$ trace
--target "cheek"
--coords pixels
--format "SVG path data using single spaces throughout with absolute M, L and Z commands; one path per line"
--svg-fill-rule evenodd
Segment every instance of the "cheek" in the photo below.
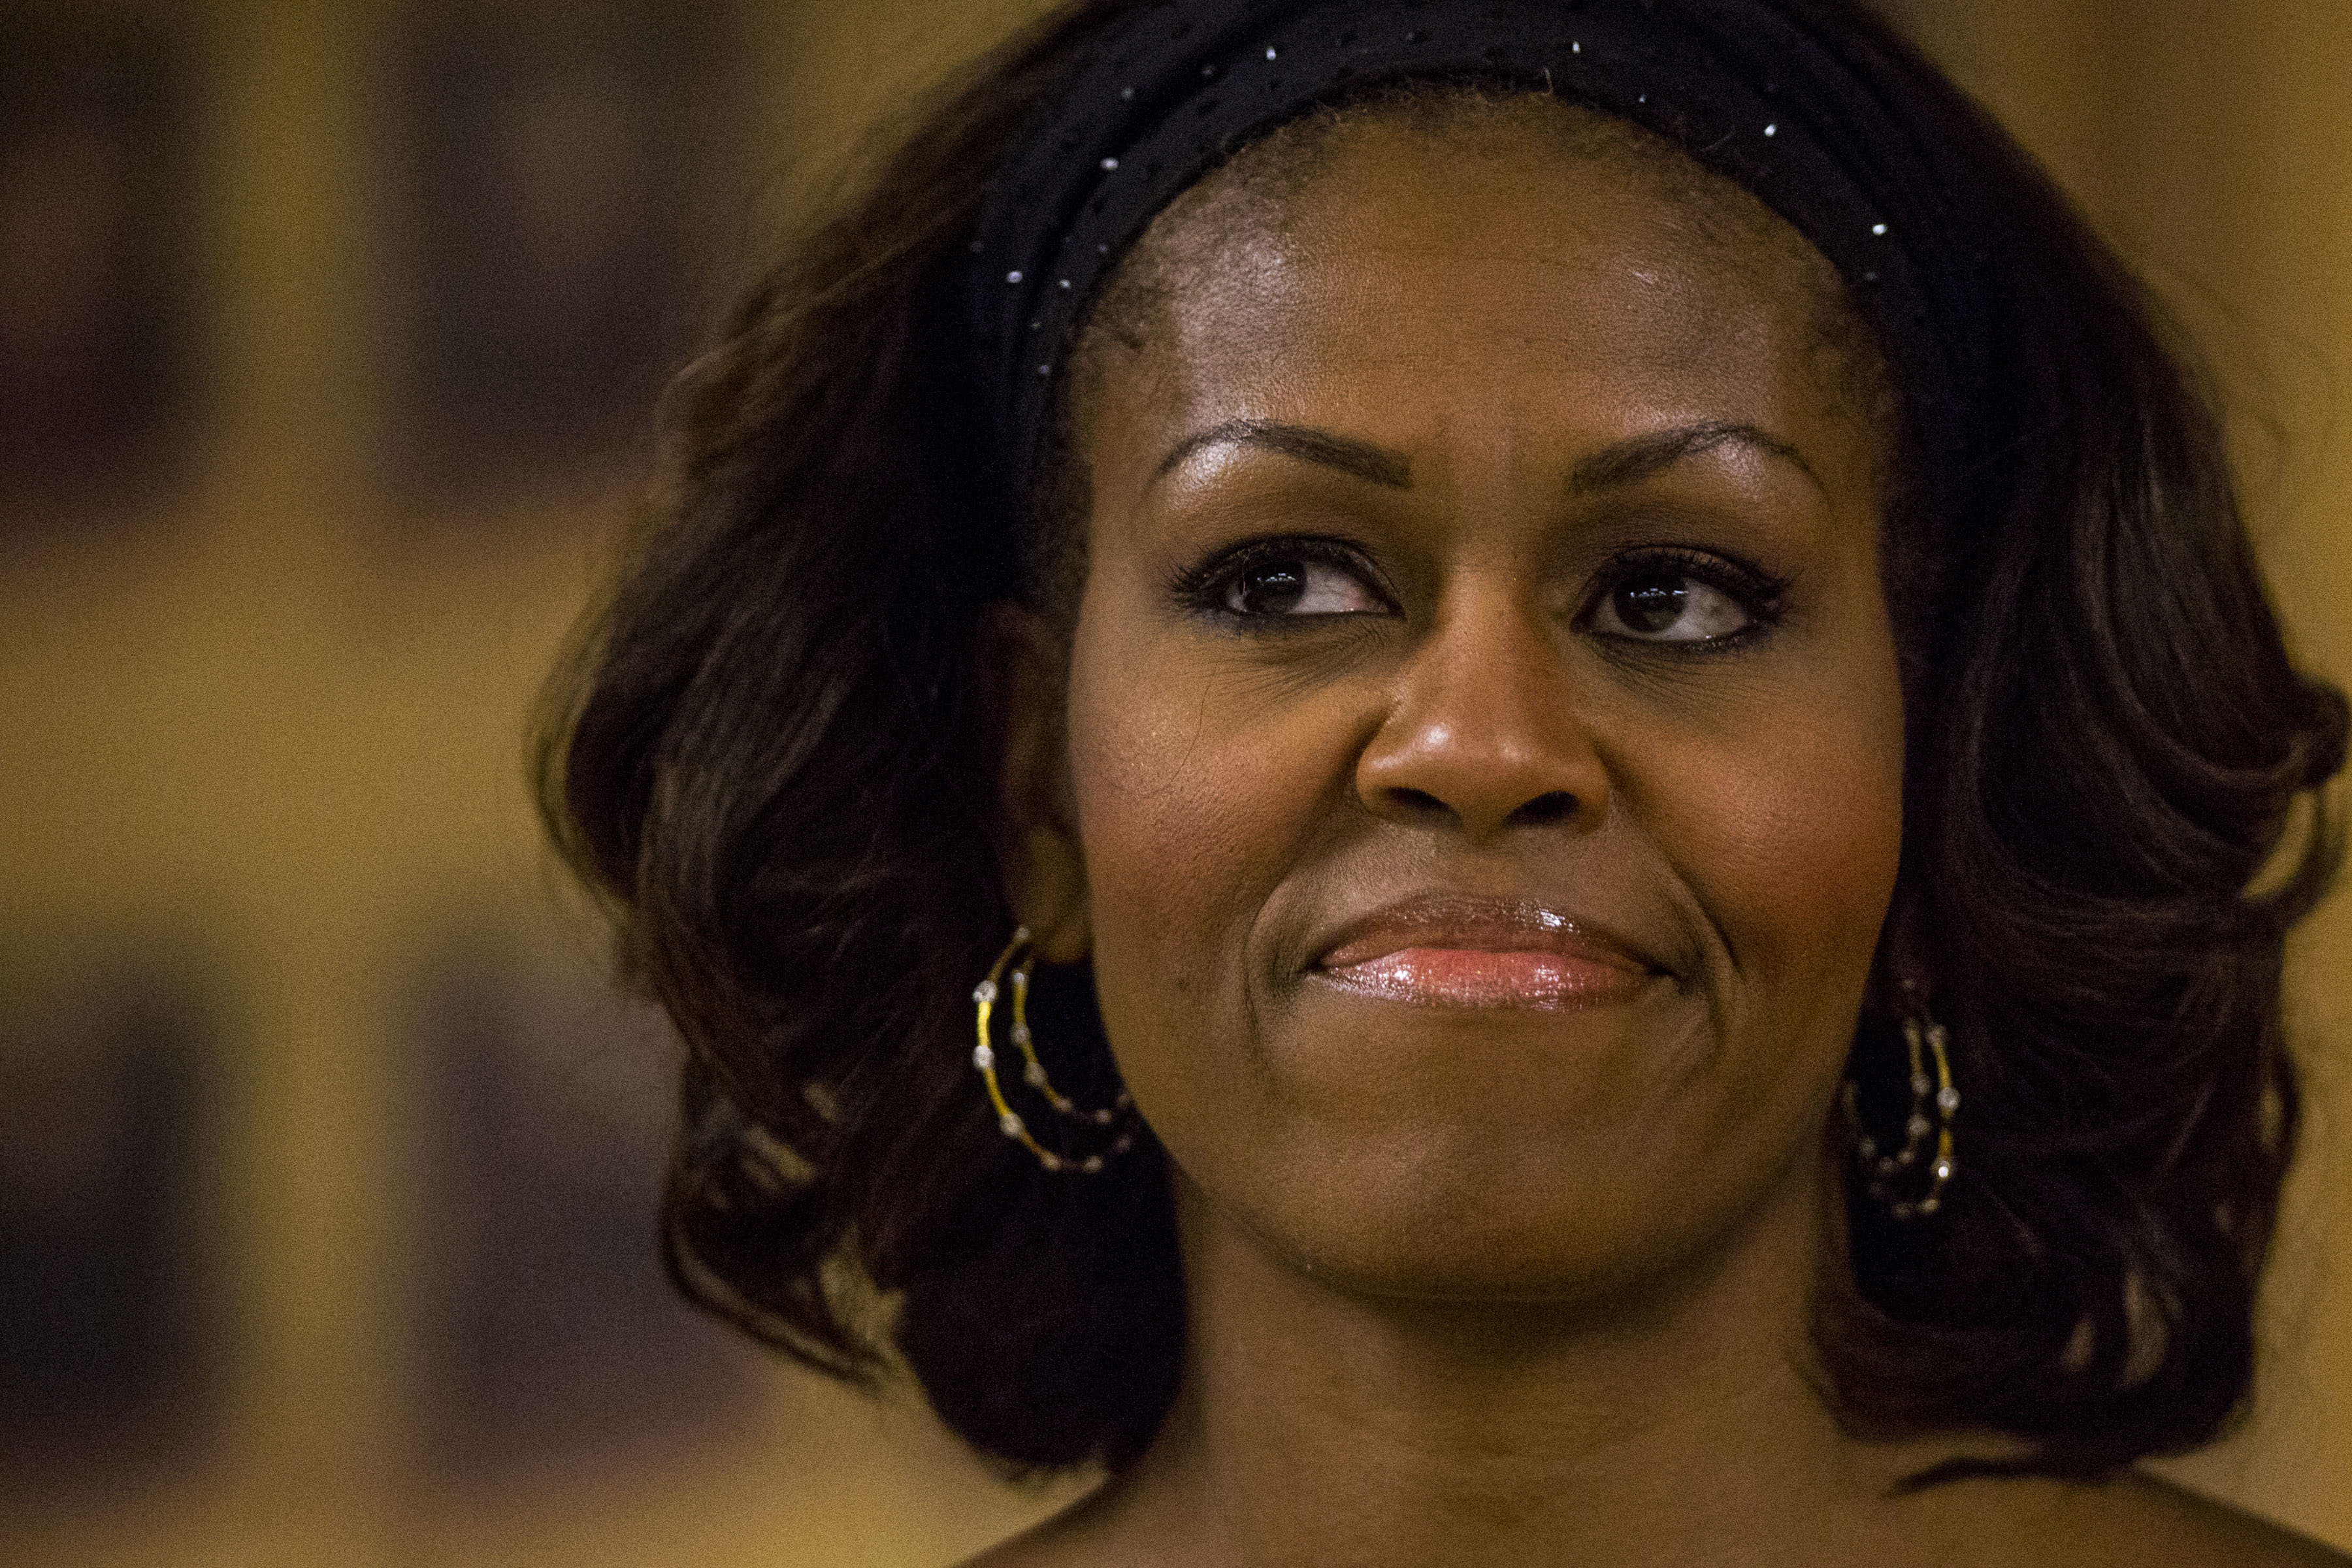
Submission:
M 1692 734 L 1637 767 L 1633 799 L 1723 947 L 1718 958 L 1733 978 L 1724 990 L 1737 1007 L 1770 1013 L 1748 1024 L 1783 1039 L 1809 1038 L 1832 1050 L 1848 1031 L 1894 888 L 1902 841 L 1903 714 L 1892 644 L 1868 638 L 1829 665 L 1823 678 L 1755 705 L 1725 731 Z
M 1759 770 L 1727 800 L 1717 826 L 1721 851 L 1690 879 L 1722 914 L 1735 959 L 1749 973 L 1778 977 L 1779 1005 L 1799 1016 L 1834 1011 L 1842 1033 L 1864 976 L 1893 889 L 1901 837 L 1899 753 L 1881 757 L 1869 748 L 1843 753 L 1850 767 L 1830 771 L 1820 764 L 1836 755 L 1828 743 L 1853 737 L 1831 735 L 1820 750 L 1789 752 L 1780 770 Z
M 1114 1041 L 1165 1031 L 1164 1003 L 1175 996 L 1242 996 L 1252 919 L 1325 815 L 1345 727 L 1298 703 L 1269 703 L 1239 712 L 1224 684 L 1139 640 L 1089 631 L 1082 619 L 1070 686 L 1070 761 L 1073 793 L 1087 871 L 1097 983 Z M 1129 679 L 1108 679 L 1101 671 L 1130 671 Z

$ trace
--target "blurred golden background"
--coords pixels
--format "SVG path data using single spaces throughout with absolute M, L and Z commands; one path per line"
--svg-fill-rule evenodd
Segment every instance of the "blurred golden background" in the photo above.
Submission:
M 868 128 L 1038 7 L 1035 0 L 80 0 L 0 2 L 0 1562 L 90 1564 L 931 1564 L 952 1561 L 1068 1495 L 997 1484 L 905 1401 L 869 1404 L 739 1346 L 665 1294 L 650 1241 L 673 1048 L 659 1023 L 603 985 L 596 932 L 549 868 L 521 784 L 525 713 L 646 471 L 652 397 L 718 306 Z M 2157 286 L 2227 390 L 2258 541 L 2302 657 L 2342 682 L 2352 666 L 2352 5 L 2324 0 L 1905 0 L 1898 15 L 2033 147 Z M 2312 1085 L 2312 1125 L 2264 1305 L 2267 1358 L 2252 1421 L 2173 1474 L 2344 1546 L 2352 1539 L 2352 900 L 2340 895 L 2296 943 L 2292 1012 Z

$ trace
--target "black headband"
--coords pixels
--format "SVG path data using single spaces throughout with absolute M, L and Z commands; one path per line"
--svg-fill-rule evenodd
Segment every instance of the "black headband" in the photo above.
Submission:
M 1015 477 L 1029 479 L 1045 436 L 1060 372 L 1100 283 L 1161 208 L 1241 146 L 1318 106 L 1403 79 L 1475 79 L 1577 100 L 1657 132 L 1759 197 L 1831 260 L 1888 353 L 1929 462 L 1955 460 L 1969 395 L 1981 375 L 1985 335 L 1977 245 L 1927 142 L 1903 114 L 1898 68 L 1853 28 L 1807 16 L 1831 8 L 1815 0 L 1160 0 L 1117 17 L 1030 123 L 990 188 L 972 249 L 971 310 L 990 399 Z

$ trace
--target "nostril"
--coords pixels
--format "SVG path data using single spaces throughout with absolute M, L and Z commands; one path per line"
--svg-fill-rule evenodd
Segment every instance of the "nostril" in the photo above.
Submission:
M 1524 803 L 1512 812 L 1508 821 L 1518 826 L 1544 826 L 1566 820 L 1573 815 L 1577 806 L 1576 796 L 1565 791 L 1551 791 L 1537 796 Z
M 1399 786 L 1391 788 L 1387 794 L 1394 804 L 1417 816 L 1433 816 L 1450 815 L 1451 808 L 1440 798 L 1427 792 L 1414 788 Z

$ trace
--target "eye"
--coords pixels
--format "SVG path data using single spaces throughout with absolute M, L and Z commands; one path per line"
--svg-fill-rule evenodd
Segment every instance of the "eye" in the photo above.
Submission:
M 1266 560 L 1244 565 L 1227 583 L 1222 606 L 1234 613 L 1245 616 L 1299 616 L 1357 613 L 1381 609 L 1381 605 L 1352 574 L 1328 563 L 1302 558 L 1290 560 Z
M 1771 624 L 1779 587 L 1748 570 L 1715 559 L 1676 555 L 1629 562 L 1604 581 L 1585 616 L 1586 629 L 1603 637 L 1652 643 L 1701 645 L 1734 642 Z
M 1370 572 L 1352 548 L 1337 541 L 1297 539 L 1253 542 L 1180 574 L 1174 587 L 1180 599 L 1192 609 L 1259 623 L 1295 618 L 1384 613 L 1391 607 L 1385 596 L 1372 585 Z

